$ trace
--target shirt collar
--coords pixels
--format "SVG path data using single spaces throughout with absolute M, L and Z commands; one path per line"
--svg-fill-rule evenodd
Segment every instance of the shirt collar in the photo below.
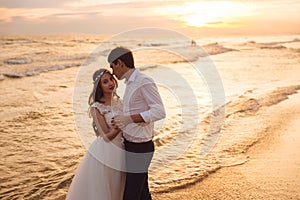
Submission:
M 128 74 L 125 74 L 125 80 L 125 84 L 129 84 L 131 82 L 135 81 L 136 78 L 139 71 L 139 70 L 135 68 L 132 70 L 134 70 L 131 74 L 131 75 L 126 76 Z

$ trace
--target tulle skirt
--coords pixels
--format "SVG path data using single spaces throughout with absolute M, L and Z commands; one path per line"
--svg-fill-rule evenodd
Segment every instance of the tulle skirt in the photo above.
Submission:
M 124 149 L 123 144 L 120 138 L 116 138 L 111 142 L 107 142 L 102 139 L 104 138 L 97 138 L 91 145 L 89 149 L 85 155 L 77 170 L 73 179 L 67 195 L 66 199 L 71 200 L 119 200 L 123 199 L 123 195 L 125 183 L 125 173 L 119 170 L 125 168 L 125 156 L 122 149 Z

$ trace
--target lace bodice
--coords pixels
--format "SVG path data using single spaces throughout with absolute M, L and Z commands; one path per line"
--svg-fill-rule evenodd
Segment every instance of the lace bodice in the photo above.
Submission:
M 116 99 L 112 102 L 114 103 L 110 106 L 111 105 L 105 105 L 98 102 L 93 103 L 91 106 L 92 107 L 94 107 L 98 109 L 100 113 L 101 114 L 103 115 L 109 128 L 111 128 L 111 120 L 114 116 L 119 115 L 123 113 L 123 104 L 121 100 L 120 99 Z

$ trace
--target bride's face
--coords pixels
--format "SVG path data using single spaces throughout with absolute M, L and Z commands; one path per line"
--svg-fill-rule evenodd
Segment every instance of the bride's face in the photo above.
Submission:
M 113 76 L 108 73 L 106 73 L 101 76 L 101 86 L 104 93 L 108 93 L 109 94 L 113 93 L 116 86 L 116 83 L 113 77 Z

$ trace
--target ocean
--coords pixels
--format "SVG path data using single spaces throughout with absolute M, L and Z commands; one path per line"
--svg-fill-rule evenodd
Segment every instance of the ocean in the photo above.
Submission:
M 193 37 L 198 45 L 191 46 L 191 38 L 177 33 L 162 32 L 153 34 L 145 33 L 120 34 L 115 36 L 107 35 L 1 35 L 0 76 L 1 105 L 0 109 L 1 133 L 0 147 L 2 160 L 1 169 L 1 199 L 59 199 L 64 196 L 80 159 L 95 137 L 88 114 L 88 98 L 92 85 L 92 73 L 99 68 L 109 68 L 106 58 L 111 48 L 118 46 L 126 46 L 133 50 L 136 66 L 140 71 L 149 75 L 156 81 L 166 109 L 167 118 L 156 123 L 154 140 L 156 151 L 150 167 L 149 178 L 151 190 L 156 193 L 165 192 L 185 187 L 202 180 L 217 170 L 223 167 L 242 164 L 248 161 L 247 150 L 265 136 L 266 130 L 272 125 L 267 121 L 273 106 L 283 101 L 300 89 L 300 35 L 262 36 Z M 118 95 L 122 98 L 125 86 L 123 81 L 119 81 Z

